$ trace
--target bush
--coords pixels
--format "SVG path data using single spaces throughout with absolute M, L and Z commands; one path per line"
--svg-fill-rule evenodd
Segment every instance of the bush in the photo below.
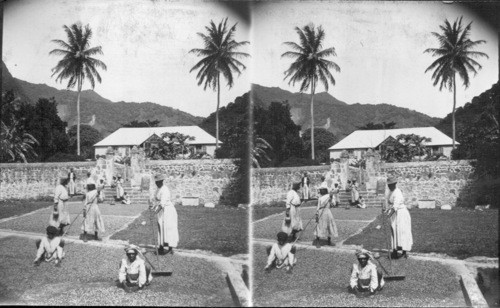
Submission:
M 77 154 L 61 153 L 57 153 L 46 160 L 46 162 L 70 162 L 85 161 L 85 157 L 76 155 Z
M 289 167 L 308 166 L 312 166 L 321 165 L 318 161 L 306 158 L 291 157 L 281 163 L 279 167 Z

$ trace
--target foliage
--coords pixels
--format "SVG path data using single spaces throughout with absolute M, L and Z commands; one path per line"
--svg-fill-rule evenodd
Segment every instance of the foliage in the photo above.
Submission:
M 303 143 L 300 137 L 300 127 L 294 123 L 291 117 L 290 108 L 287 102 L 272 102 L 267 109 L 262 107 L 255 106 L 253 114 L 254 126 L 253 130 L 255 135 L 266 140 L 273 150 L 270 154 L 271 162 L 263 162 L 262 167 L 268 167 L 277 166 L 287 159 L 293 156 L 300 157 L 304 157 L 304 148 Z
M 279 167 L 291 167 L 306 166 L 310 166 L 319 165 L 321 164 L 317 161 L 309 159 L 310 158 L 296 157 L 292 156 L 280 164 Z
M 430 154 L 430 150 L 425 146 L 425 142 L 429 142 L 431 138 L 428 138 L 413 134 L 401 134 L 396 137 L 396 141 L 392 147 L 388 147 L 386 151 L 382 155 L 382 159 L 388 162 L 407 162 L 411 161 L 417 156 L 422 156 Z
M 177 159 L 180 155 L 183 159 L 187 153 L 189 158 L 193 155 L 189 149 L 189 141 L 195 139 L 194 137 L 176 132 L 174 133 L 166 132 L 161 135 L 161 141 L 158 148 L 152 148 L 149 155 L 151 159 L 156 160 L 172 160 Z
M 46 159 L 45 162 L 70 162 L 85 161 L 85 157 L 84 157 L 69 153 L 56 153 L 56 154 Z
M 451 25 L 447 19 L 443 25 L 441 25 L 442 34 L 431 32 L 439 41 L 439 48 L 429 48 L 424 51 L 438 57 L 424 72 L 434 70 L 432 77 L 434 81 L 433 86 L 439 85 L 439 89 L 447 88 L 454 93 L 454 97 L 452 113 L 452 132 L 453 146 L 454 150 L 456 137 L 455 126 L 456 88 L 456 74 L 463 80 L 464 87 L 467 88 L 470 84 L 469 73 L 477 73 L 482 67 L 475 59 L 482 57 L 488 58 L 487 54 L 472 50 L 477 46 L 487 42 L 483 40 L 473 41 L 469 39 L 472 21 L 464 28 L 462 28 L 462 16 Z
M 160 122 L 159 120 L 150 120 L 142 121 L 134 120 L 126 124 L 123 124 L 122 127 L 131 127 L 129 128 L 136 127 L 158 127 Z
M 101 61 L 92 56 L 103 54 L 101 46 L 94 47 L 90 47 L 90 40 L 92 36 L 92 31 L 89 25 L 86 25 L 84 29 L 79 22 L 68 27 L 65 24 L 63 27 L 66 33 L 69 42 L 57 39 L 51 41 L 57 44 L 61 48 L 52 50 L 48 55 L 58 55 L 63 57 L 52 70 L 52 76 L 57 75 L 56 82 L 68 79 L 67 89 L 72 88 L 76 85 L 78 93 L 77 100 L 77 114 L 76 141 L 77 155 L 80 155 L 80 95 L 83 83 L 86 78 L 90 82 L 92 89 L 94 89 L 96 80 L 101 84 L 101 77 L 97 70 L 99 68 L 105 70 L 107 69 L 106 65 Z
M 265 139 L 256 137 L 258 138 L 255 138 L 251 152 L 251 157 L 253 166 L 259 168 L 260 168 L 260 164 L 259 162 L 263 160 L 263 159 L 267 161 L 271 161 L 267 153 L 268 150 L 273 150 L 272 146 L 268 143 Z
M 289 77 L 289 84 L 295 85 L 295 82 L 301 82 L 300 92 L 304 92 L 311 88 L 311 128 L 314 132 L 314 119 L 313 105 L 316 88 L 318 81 L 322 83 L 327 93 L 329 83 L 335 86 L 335 80 L 330 71 L 333 69 L 340 73 L 340 68 L 335 62 L 326 59 L 330 56 L 336 56 L 335 48 L 331 47 L 322 50 L 322 44 L 326 34 L 321 26 L 316 29 L 314 25 L 310 24 L 301 28 L 295 26 L 295 30 L 299 36 L 300 45 L 294 42 L 285 42 L 284 44 L 292 49 L 284 53 L 280 57 L 288 57 L 295 60 L 285 72 L 285 80 Z M 311 136 L 311 156 L 314 161 L 315 158 L 314 133 Z
M 315 128 L 314 133 L 314 139 L 316 140 L 315 147 L 316 156 L 316 160 L 321 163 L 329 163 L 329 153 L 328 148 L 332 146 L 338 142 L 338 140 L 334 134 L 327 130 L 323 128 Z M 302 139 L 306 148 L 310 147 L 311 133 L 311 129 L 306 129 L 302 136 Z
M 80 129 L 81 147 L 81 156 L 87 158 L 94 158 L 94 145 L 102 139 L 101 133 L 94 128 L 90 126 L 86 125 L 81 125 Z M 77 144 L 76 135 L 76 124 L 68 129 L 68 135 L 70 139 L 70 149 L 72 150 L 76 149 L 76 142 Z
M 191 68 L 190 73 L 197 70 L 198 85 L 204 84 L 204 91 L 208 87 L 218 92 L 217 100 L 216 119 L 216 148 L 218 148 L 219 138 L 219 120 L 218 116 L 220 101 L 220 74 L 226 79 L 228 88 L 232 88 L 234 83 L 233 76 L 234 72 L 240 74 L 247 67 L 237 59 L 239 59 L 251 56 L 249 54 L 236 51 L 239 48 L 250 43 L 248 41 L 238 42 L 233 39 L 236 29 L 236 23 L 231 28 L 227 29 L 227 22 L 228 18 L 224 18 L 217 27 L 214 22 L 210 20 L 210 25 L 205 28 L 208 34 L 198 33 L 203 41 L 203 48 L 194 48 L 188 52 L 203 57 L 200 61 Z
M 17 120 L 14 120 L 12 126 L 8 127 L 3 121 L 0 123 L 1 127 L 0 136 L 0 162 L 15 162 L 20 161 L 27 163 L 29 158 L 32 156 L 36 156 L 33 146 L 37 144 L 37 140 L 31 135 L 24 130 Z
M 363 126 L 359 127 L 356 128 L 359 130 L 374 130 L 387 129 L 391 129 L 395 128 L 396 123 L 393 121 L 392 121 L 388 123 L 384 121 L 381 123 L 376 123 L 370 122 Z

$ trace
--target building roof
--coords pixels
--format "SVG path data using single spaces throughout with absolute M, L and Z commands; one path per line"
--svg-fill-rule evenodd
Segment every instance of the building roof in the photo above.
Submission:
M 151 127 L 129 128 L 120 128 L 116 131 L 94 145 L 94 147 L 111 146 L 138 146 L 141 144 L 154 134 L 160 136 L 166 132 L 174 133 L 176 132 L 194 137 L 196 138 L 188 143 L 194 145 L 215 145 L 216 139 L 198 126 L 173 126 L 171 127 Z M 219 141 L 220 145 L 223 142 Z
M 413 128 L 388 129 L 376 130 L 356 130 L 336 144 L 329 148 L 329 150 L 359 149 L 370 148 L 375 148 L 386 139 L 391 136 L 395 138 L 401 134 L 415 134 L 424 137 L 431 138 L 431 141 L 426 143 L 427 146 L 443 146 L 452 145 L 452 139 L 434 127 L 417 127 Z M 458 144 L 460 143 L 456 142 L 454 143 Z

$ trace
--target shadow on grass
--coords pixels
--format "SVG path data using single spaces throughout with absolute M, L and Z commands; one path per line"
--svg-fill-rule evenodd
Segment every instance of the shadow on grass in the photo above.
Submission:
M 498 257 L 498 210 L 475 211 L 457 208 L 448 211 L 433 209 L 414 209 L 410 211 L 412 223 L 413 247 L 412 251 L 423 253 L 439 253 L 462 259 L 475 256 Z M 380 214 L 376 220 L 363 230 L 363 232 L 346 240 L 344 244 L 349 245 L 362 245 L 367 249 L 374 249 L 387 248 L 387 240 L 390 236 L 390 227 L 388 220 L 386 236 Z
M 197 249 L 211 251 L 226 256 L 248 253 L 248 210 L 228 207 L 222 208 L 180 207 L 176 207 L 178 214 L 179 244 L 177 248 L 190 249 Z M 156 220 L 147 209 L 125 229 L 113 235 L 110 239 L 130 241 L 130 243 L 152 245 L 156 244 L 157 232 L 157 227 Z
M 22 215 L 39 209 L 47 207 L 54 204 L 52 199 L 47 201 L 45 198 L 42 200 L 35 200 L 31 199 L 23 200 L 16 199 L 0 201 L 0 219 L 8 218 L 9 217 Z

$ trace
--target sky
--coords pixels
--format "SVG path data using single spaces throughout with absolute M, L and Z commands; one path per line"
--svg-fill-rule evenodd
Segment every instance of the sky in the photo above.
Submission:
M 189 73 L 190 69 L 200 60 L 196 55 L 187 53 L 194 48 L 203 48 L 202 41 L 196 32 L 204 32 L 211 19 L 218 23 L 227 16 L 230 27 L 238 21 L 235 39 L 239 41 L 249 41 L 248 23 L 237 14 L 215 1 L 109 0 L 72 1 L 68 0 L 8 0 L 4 8 L 3 60 L 13 76 L 19 79 L 38 84 L 45 84 L 60 89 L 65 89 L 68 83 L 55 83 L 55 76 L 51 77 L 51 69 L 59 62 L 60 56 L 49 56 L 49 52 L 58 46 L 50 40 L 57 39 L 68 40 L 62 26 L 79 22 L 89 24 L 93 31 L 91 46 L 101 46 L 104 54 L 97 57 L 107 65 L 107 71 L 101 73 L 102 83 L 96 85 L 94 90 L 103 97 L 112 101 L 141 102 L 152 102 L 182 110 L 194 115 L 205 117 L 216 110 L 217 98 L 216 92 L 197 85 L 196 72 Z M 221 106 L 226 105 L 236 97 L 249 91 L 248 69 L 235 80 L 233 88 L 229 90 L 224 82 L 221 86 Z M 83 89 L 91 89 L 88 81 Z M 248 52 L 248 47 L 244 46 L 241 51 Z M 248 66 L 249 60 L 242 60 Z
M 95 86 L 95 91 L 102 96 L 113 101 L 142 102 L 149 101 L 205 117 L 216 110 L 217 93 L 197 85 L 196 74 L 188 72 L 199 59 L 193 54 L 188 54 L 189 49 L 202 47 L 201 40 L 196 33 L 205 31 L 204 27 L 212 20 L 218 22 L 227 16 L 231 25 L 238 22 L 235 40 L 251 42 L 240 50 L 251 54 L 252 58 L 243 60 L 247 68 L 236 80 L 232 90 L 223 84 L 221 95 L 221 107 L 250 90 L 250 83 L 298 92 L 299 86 L 291 87 L 282 77 L 292 60 L 280 57 L 287 49 L 282 42 L 299 40 L 294 27 L 302 27 L 311 22 L 325 29 L 326 35 L 323 47 L 336 47 L 337 57 L 330 58 L 342 68 L 340 73 L 333 72 L 337 84 L 327 91 L 333 96 L 347 103 L 377 104 L 384 103 L 412 109 L 436 117 L 443 117 L 451 112 L 453 95 L 432 85 L 431 72 L 424 74 L 425 69 L 433 62 L 433 56 L 422 52 L 427 48 L 439 46 L 431 32 L 438 32 L 445 19 L 454 20 L 462 15 L 466 23 L 473 21 L 471 36 L 472 40 L 487 40 L 476 50 L 488 53 L 489 59 L 480 59 L 483 68 L 471 81 L 471 86 L 466 90 L 459 84 L 457 94 L 457 108 L 486 90 L 498 81 L 498 39 L 496 30 L 491 28 L 479 17 L 458 5 L 438 2 L 360 1 L 258 1 L 249 14 L 240 14 L 224 1 L 134 0 L 93 0 L 81 1 L 59 0 L 8 0 L 4 6 L 3 60 L 14 77 L 33 83 L 41 83 L 64 90 L 66 83 L 56 83 L 50 72 L 60 58 L 47 54 L 56 47 L 52 39 L 66 39 L 62 26 L 78 22 L 90 25 L 94 33 L 91 46 L 102 46 L 104 55 L 99 57 L 109 69 L 101 74 L 103 81 Z M 249 24 L 246 15 L 251 15 Z M 90 88 L 88 82 L 83 89 Z

